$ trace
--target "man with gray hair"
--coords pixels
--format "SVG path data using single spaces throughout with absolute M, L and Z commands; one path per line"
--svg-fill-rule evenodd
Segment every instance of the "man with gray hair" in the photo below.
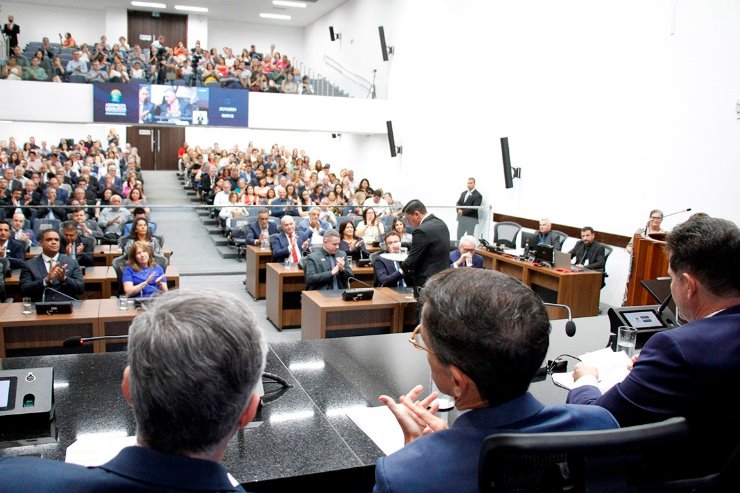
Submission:
M 458 248 L 450 253 L 450 267 L 453 268 L 468 267 L 479 268 L 483 268 L 483 257 L 479 254 L 475 253 L 475 249 L 477 241 L 472 235 L 463 235 L 460 239 Z
M 116 238 L 120 237 L 125 223 L 130 219 L 131 215 L 129 210 L 121 206 L 122 200 L 119 195 L 113 195 L 110 200 L 110 207 L 104 208 L 100 214 L 98 224 L 107 237 Z
M 122 391 L 125 398 L 131 404 L 137 425 L 136 434 L 137 446 L 124 448 L 114 459 L 100 466 L 88 468 L 62 462 L 26 457 L 0 459 L 0 472 L 5 492 L 31 491 L 44 492 L 69 491 L 86 492 L 101 491 L 245 491 L 239 486 L 233 486 L 225 469 L 220 465 L 231 437 L 255 417 L 260 400 L 257 390 L 264 366 L 267 347 L 252 312 L 234 296 L 214 291 L 183 292 L 170 290 L 134 319 L 129 330 L 128 364 L 123 373 Z
M 346 261 L 346 253 L 339 249 L 340 239 L 339 233 L 334 230 L 328 230 L 323 237 L 323 245 L 320 250 L 307 256 L 305 260 L 305 272 L 306 290 L 319 290 L 346 289 L 348 285 L 348 279 L 354 276 L 350 265 Z
M 562 251 L 562 239 L 552 232 L 552 226 L 551 221 L 547 218 L 542 218 L 539 222 L 539 231 L 537 239 L 537 244 L 539 245 L 543 244 L 552 246 L 555 250 Z M 534 244 L 529 246 L 534 247 Z

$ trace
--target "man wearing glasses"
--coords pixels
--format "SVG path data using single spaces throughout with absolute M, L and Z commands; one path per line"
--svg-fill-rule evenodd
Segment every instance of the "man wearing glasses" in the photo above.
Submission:
M 460 240 L 458 249 L 449 253 L 450 261 L 450 267 L 453 268 L 469 267 L 478 268 L 483 268 L 483 257 L 475 252 L 476 239 L 471 235 L 463 235 Z
M 510 276 L 488 269 L 447 269 L 429 279 L 421 295 L 421 322 L 409 339 L 415 347 L 426 352 L 433 379 L 440 391 L 453 397 L 458 411 L 464 411 L 448 430 L 445 422 L 434 415 L 438 408 L 436 391 L 419 401 L 423 388 L 419 384 L 397 402 L 384 394 L 378 398 L 394 413 L 403 431 L 405 446 L 395 453 L 377 461 L 375 492 L 423 492 L 478 491 L 478 463 L 481 446 L 486 436 L 498 432 L 543 432 L 609 429 L 618 427 L 610 412 L 591 412 L 598 406 L 543 405 L 526 390 L 544 360 L 549 344 L 550 323 L 542 302 L 529 288 Z

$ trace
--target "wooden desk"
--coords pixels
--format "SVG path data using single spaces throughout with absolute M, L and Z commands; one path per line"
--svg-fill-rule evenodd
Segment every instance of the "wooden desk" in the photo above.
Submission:
M 108 267 L 104 266 L 94 266 L 92 267 L 86 267 L 83 278 L 85 285 L 84 291 L 82 295 L 82 299 L 94 299 L 107 298 L 111 296 L 112 282 L 116 280 L 115 274 L 112 278 L 108 275 Z M 22 297 L 20 289 L 20 269 L 14 269 L 11 273 L 10 277 L 5 279 L 7 296 L 18 302 L 22 301 Z
M 262 249 L 258 246 L 247 245 L 246 250 L 246 289 L 252 296 L 256 300 L 263 299 L 266 295 L 266 264 L 271 261 L 272 254 L 270 249 Z
M 108 262 L 108 258 L 107 254 L 109 253 L 111 245 L 95 245 L 93 251 L 93 261 L 95 266 L 105 266 L 112 265 Z
M 563 272 L 548 268 L 535 266 L 533 263 L 521 261 L 512 257 L 492 253 L 479 248 L 476 252 L 482 255 L 484 260 L 484 267 L 508 274 L 520 280 L 534 290 L 544 301 L 558 303 L 567 305 L 571 308 L 573 317 L 584 317 L 598 315 L 600 292 L 603 274 L 597 271 Z M 559 311 L 559 315 L 564 318 L 564 311 Z M 550 313 L 551 318 L 555 317 L 554 313 Z
M 634 236 L 632 263 L 628 286 L 627 306 L 640 306 L 654 304 L 655 300 L 642 284 L 642 280 L 651 280 L 668 275 L 668 255 L 665 249 L 666 242 L 649 238 L 645 238 L 638 234 Z
M 417 302 L 413 295 L 413 290 L 409 288 L 402 290 L 397 290 L 397 288 L 383 287 L 377 289 L 377 291 L 399 303 L 400 307 L 397 313 L 396 328 L 395 332 L 408 332 L 413 331 L 418 323 Z
M 0 357 L 22 355 L 26 355 L 25 349 L 33 349 L 48 348 L 50 354 L 59 354 L 72 351 L 62 349 L 63 341 L 70 336 L 93 337 L 97 331 L 98 316 L 100 300 L 84 300 L 79 307 L 74 307 L 71 314 L 37 315 L 34 308 L 31 314 L 23 315 L 23 303 L 7 304 L 0 320 Z M 74 352 L 80 352 L 80 348 L 75 348 Z
M 139 312 L 139 309 L 129 310 L 120 310 L 118 307 L 118 299 L 100 299 L 98 318 L 95 335 L 97 336 L 128 335 L 130 324 Z M 94 352 L 105 352 L 109 350 L 122 349 L 128 342 L 124 339 L 119 340 L 103 340 L 94 342 Z
M 399 332 L 398 322 L 401 306 L 397 301 L 376 290 L 372 300 L 364 301 L 345 301 L 339 296 L 332 296 L 340 291 L 303 291 L 301 321 L 302 339 L 321 339 L 329 337 L 335 337 Z

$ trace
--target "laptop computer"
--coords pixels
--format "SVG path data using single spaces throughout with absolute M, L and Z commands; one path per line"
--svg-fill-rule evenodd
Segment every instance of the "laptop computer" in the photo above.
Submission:
M 584 269 L 571 264 L 571 257 L 569 253 L 556 250 L 554 250 L 554 268 L 557 269 L 567 270 L 574 271 L 581 271 Z

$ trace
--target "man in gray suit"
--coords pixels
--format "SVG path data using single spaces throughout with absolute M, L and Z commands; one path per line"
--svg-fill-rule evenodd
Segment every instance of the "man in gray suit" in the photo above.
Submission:
M 322 249 L 309 255 L 305 259 L 305 268 L 306 290 L 319 290 L 346 289 L 348 285 L 348 279 L 354 275 L 349 264 L 345 262 L 346 258 L 345 252 L 339 249 L 340 240 L 339 233 L 334 230 L 329 230 L 324 234 Z
M 438 272 L 449 268 L 450 235 L 449 230 L 445 223 L 434 215 L 428 213 L 425 206 L 421 201 L 414 199 L 407 203 L 402 210 L 413 229 L 411 249 L 407 257 L 400 265 L 402 273 L 412 275 L 415 293 L 418 293 L 418 288 L 423 287 L 427 279 Z

